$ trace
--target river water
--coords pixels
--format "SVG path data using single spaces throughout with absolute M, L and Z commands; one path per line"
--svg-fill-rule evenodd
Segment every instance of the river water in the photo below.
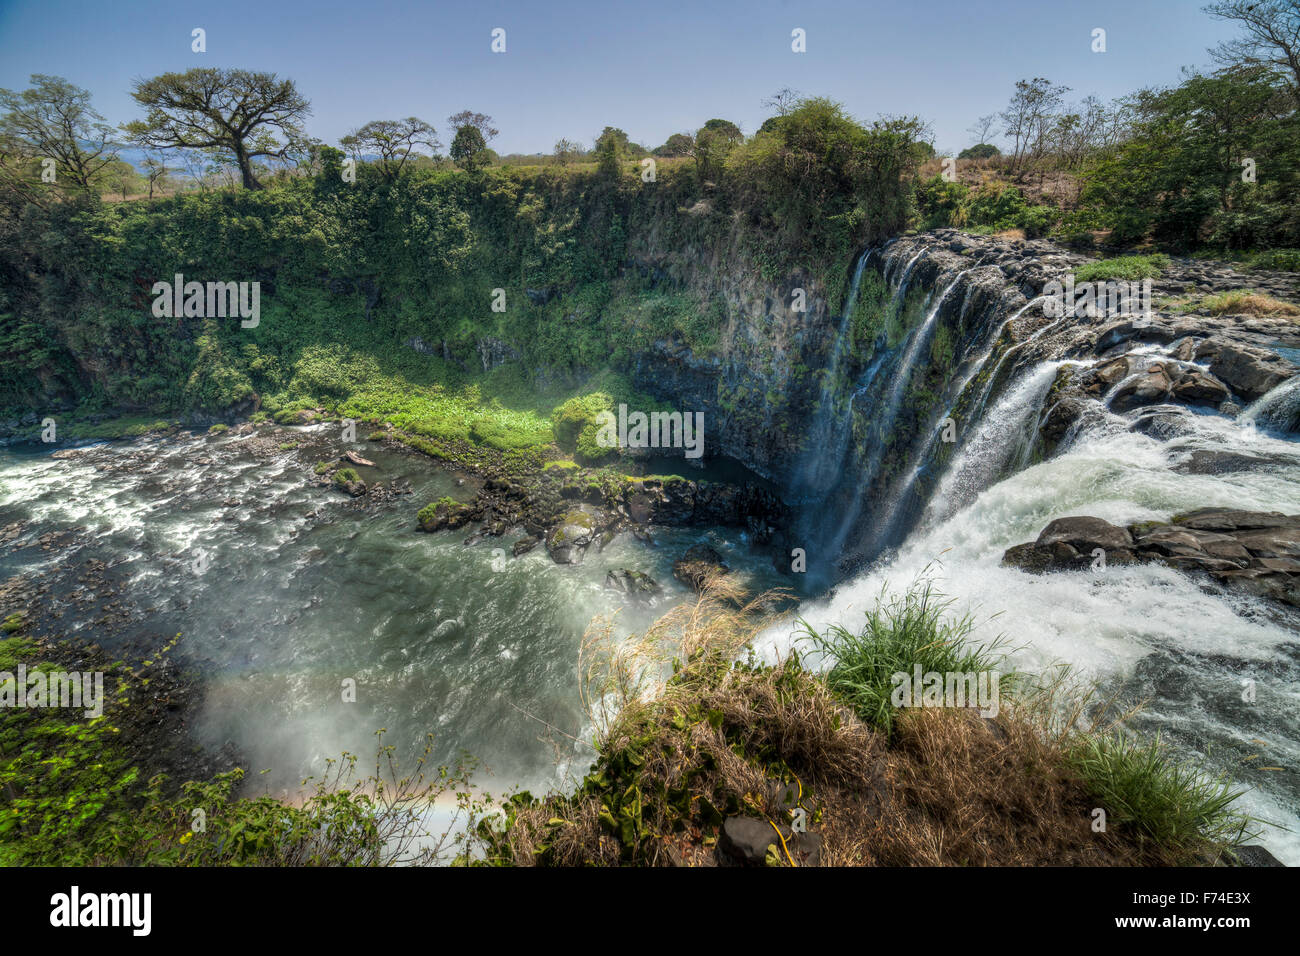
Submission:
M 205 675 L 206 696 L 194 732 L 209 747 L 230 743 L 248 762 L 255 788 L 278 794 L 295 792 L 304 776 L 324 770 L 324 760 L 348 750 L 373 767 L 376 729 L 384 728 L 406 766 L 422 751 L 425 733 L 436 735 L 432 758 L 443 763 L 469 750 L 483 767 L 480 782 L 496 794 L 514 786 L 547 789 L 582 777 L 592 753 L 567 739 L 585 735 L 577 682 L 578 642 L 593 616 L 616 614 L 620 633 L 640 630 L 690 593 L 672 577 L 671 564 L 694 542 L 709 542 L 756 591 L 783 584 L 768 559 L 753 555 L 742 531 L 726 528 L 655 528 L 653 545 L 624 534 L 577 566 L 555 565 L 542 545 L 515 560 L 508 548 L 522 533 L 465 546 L 471 528 L 429 535 L 416 530 L 415 512 L 426 502 L 461 492 L 456 477 L 422 456 L 368 446 L 358 449 L 379 467 L 358 469 L 365 480 L 409 480 L 413 493 L 370 509 L 314 480 L 311 465 L 324 456 L 324 435 L 309 429 L 286 429 L 277 439 L 304 441 L 303 447 L 263 457 L 243 451 L 244 437 L 185 436 L 96 446 L 69 460 L 52 460 L 48 446 L 0 449 L 0 527 L 24 521 L 22 534 L 0 550 L 0 577 L 104 560 L 116 584 L 114 599 L 126 599 L 134 612 L 126 627 L 106 628 L 74 601 L 74 584 L 54 588 L 46 598 L 62 612 L 59 628 L 107 647 L 147 653 L 181 633 L 176 655 Z M 645 571 L 665 589 L 653 605 L 639 605 L 604 587 L 606 572 L 619 567 Z M 81 527 L 77 546 L 56 555 L 34 544 L 41 534 Z M 345 680 L 355 680 L 356 702 L 343 701 Z

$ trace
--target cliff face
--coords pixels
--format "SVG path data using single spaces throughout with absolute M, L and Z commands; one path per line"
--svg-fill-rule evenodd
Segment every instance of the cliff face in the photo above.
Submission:
M 715 351 L 699 356 L 680 340 L 660 340 L 637 357 L 634 372 L 638 387 L 684 410 L 705 412 L 707 453 L 731 456 L 777 483 L 803 514 L 790 544 L 816 547 L 828 565 L 839 560 L 841 571 L 898 543 L 926 510 L 946 469 L 1012 385 L 1026 386 L 1027 369 L 1052 361 L 1068 363 L 1041 390 L 1025 395 L 1029 431 L 981 482 L 992 483 L 1007 469 L 1053 452 L 1079 415 L 1111 400 L 1109 376 L 1131 376 L 1112 412 L 1157 403 L 1211 404 L 1232 416 L 1294 376 L 1296 369 L 1283 355 L 1300 344 L 1291 319 L 1209 314 L 1178 300 L 1242 288 L 1262 288 L 1289 299 L 1300 297 L 1295 277 L 1276 274 L 1241 275 L 1225 266 L 1177 260 L 1152 285 L 1157 307 L 1148 319 L 1109 315 L 1058 318 L 1043 306 L 1045 289 L 1093 260 L 1043 242 L 996 239 L 943 230 L 892 241 L 868 251 L 841 304 L 831 305 L 825 287 L 802 273 L 770 283 L 731 249 L 724 256 L 662 251 L 645 244 L 630 265 L 649 275 L 723 304 L 727 320 Z M 1175 368 L 1147 372 L 1115 357 L 1167 345 Z M 1295 429 L 1299 424 L 1270 406 L 1274 427 Z M 807 311 L 793 309 L 802 288 Z
M 774 284 L 760 279 L 756 269 L 734 263 L 716 270 L 715 263 L 647 252 L 635 260 L 636 266 L 692 291 L 703 301 L 721 302 L 726 318 L 713 354 L 697 355 L 678 338 L 658 339 L 636 358 L 632 376 L 637 387 L 684 410 L 704 412 L 707 454 L 730 456 L 783 487 L 793 487 L 809 436 L 807 427 L 821 395 L 816 371 L 829 366 L 837 330 L 824 287 L 806 274 L 796 274 Z

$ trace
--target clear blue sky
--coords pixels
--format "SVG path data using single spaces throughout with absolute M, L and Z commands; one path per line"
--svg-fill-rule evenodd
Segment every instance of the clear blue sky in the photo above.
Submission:
M 128 92 L 133 78 L 202 65 L 271 70 L 293 78 L 313 105 L 308 131 L 330 143 L 367 120 L 419 115 L 445 135 L 445 117 L 466 108 L 493 115 L 502 134 L 492 144 L 500 153 L 548 151 L 560 136 L 589 144 L 605 125 L 622 126 L 633 140 L 651 147 L 714 116 L 732 119 L 750 134 L 767 114 L 760 103 L 781 86 L 835 98 L 862 121 L 884 113 L 916 113 L 933 125 L 941 152 L 969 145 L 968 127 L 977 116 L 1003 108 L 1017 79 L 1040 75 L 1073 88 L 1073 98 L 1093 93 L 1107 99 L 1143 86 L 1175 83 L 1181 66 L 1206 65 L 1206 48 L 1233 31 L 1199 11 L 1203 0 L 832 0 L 826 2 L 673 0 L 551 0 L 547 2 L 395 2 L 391 0 L 228 0 L 205 3 L 128 0 L 0 0 L 0 87 L 24 88 L 31 72 L 56 73 L 92 91 L 96 107 L 115 124 L 140 115 Z M 191 53 L 191 29 L 207 30 L 207 53 Z M 507 53 L 491 53 L 491 30 L 507 30 Z M 1094 27 L 1107 29 L 1107 53 L 1090 51 Z M 791 53 L 791 30 L 806 30 L 807 53 Z

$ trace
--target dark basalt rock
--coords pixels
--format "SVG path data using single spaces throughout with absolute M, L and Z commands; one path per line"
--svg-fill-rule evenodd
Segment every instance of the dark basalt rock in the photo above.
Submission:
M 697 544 L 688 549 L 680 560 L 673 564 L 673 573 L 675 578 L 693 590 L 699 591 L 707 577 L 715 573 L 730 571 L 729 567 L 716 550 L 707 545 Z
M 556 563 L 565 564 L 577 564 L 582 562 L 586 551 L 596 538 L 602 526 L 608 522 L 607 517 L 600 512 L 584 507 L 566 513 L 558 526 L 547 536 L 546 545 L 549 554 Z
M 662 587 L 652 578 L 643 572 L 626 569 L 618 569 L 607 572 L 604 587 L 620 591 L 636 600 L 647 601 L 652 599 L 662 593 Z
M 1228 341 L 1210 338 L 1198 346 L 1193 354 L 1197 361 L 1209 360 L 1210 372 L 1225 383 L 1236 393 L 1248 401 L 1254 401 L 1297 373 L 1296 367 L 1274 352 Z
M 1236 847 L 1230 852 L 1239 866 L 1248 867 L 1281 867 L 1286 866 L 1262 846 L 1252 846 Z
M 1134 525 L 1124 529 L 1091 517 L 1058 519 L 1047 526 L 1035 542 L 1015 546 L 1005 551 L 1002 563 L 1032 573 L 1080 569 L 1089 565 L 1092 550 L 1101 547 L 1107 564 L 1139 562 L 1159 562 L 1183 571 L 1204 573 L 1221 583 L 1300 608 L 1300 515 L 1208 508 L 1174 516 L 1169 523 L 1156 522 Z

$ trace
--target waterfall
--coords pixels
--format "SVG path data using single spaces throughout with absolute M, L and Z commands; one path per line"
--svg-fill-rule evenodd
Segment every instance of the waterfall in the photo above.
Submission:
M 838 472 L 848 441 L 848 431 L 846 417 L 839 408 L 838 393 L 841 386 L 841 368 L 848 341 L 852 334 L 852 317 L 858 298 L 862 276 L 873 250 L 867 248 L 859 257 L 853 272 L 843 308 L 837 322 L 837 327 L 829 358 L 827 373 L 824 377 L 818 406 L 807 446 L 810 451 L 806 456 L 799 483 L 801 493 L 806 497 L 822 494 Z
M 1249 406 L 1239 415 L 1239 420 L 1283 432 L 1300 430 L 1300 374 L 1282 382 Z
M 1064 361 L 1049 361 L 1041 363 L 1025 374 L 979 423 L 978 427 L 945 474 L 927 509 L 927 520 L 946 518 L 967 504 L 1011 467 L 1024 464 L 1030 445 L 1030 436 L 1043 400 Z

